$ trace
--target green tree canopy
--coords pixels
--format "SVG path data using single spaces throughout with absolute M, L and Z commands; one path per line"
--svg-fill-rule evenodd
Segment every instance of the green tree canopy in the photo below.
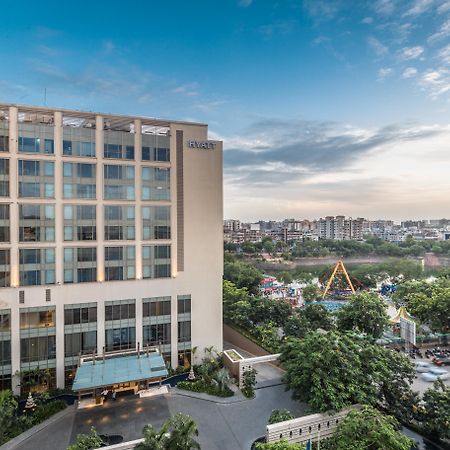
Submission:
M 406 357 L 393 351 L 371 344 L 365 340 L 347 334 L 311 332 L 303 339 L 289 338 L 282 344 L 280 360 L 286 370 L 285 381 L 293 393 L 294 398 L 307 402 L 313 411 L 339 410 L 354 403 L 390 405 L 395 399 L 402 398 L 410 393 L 410 385 L 415 375 L 414 369 Z
M 302 296 L 304 300 L 305 301 L 309 302 L 310 301 L 320 300 L 322 297 L 322 292 L 316 284 L 308 284 L 303 288 L 302 289 Z
M 0 393 L 0 445 L 4 442 L 9 439 L 9 434 L 10 428 L 14 423 L 15 414 L 17 409 L 18 404 L 13 396 L 12 391 L 8 390 L 2 390 Z
M 386 303 L 375 293 L 362 292 L 350 297 L 349 303 L 340 309 L 337 314 L 337 320 L 338 328 L 343 331 L 354 331 L 358 333 L 363 333 L 374 338 L 379 338 L 387 327 L 389 318 L 386 312 Z
M 88 434 L 80 434 L 77 436 L 77 440 L 75 444 L 69 446 L 67 450 L 90 450 L 99 448 L 102 443 L 102 440 L 93 426 Z
M 280 410 L 276 409 L 272 411 L 268 421 L 268 424 L 272 424 L 281 422 L 293 419 L 295 417 L 288 410 L 284 409 Z
M 371 407 L 365 407 L 360 411 L 351 411 L 339 425 L 334 436 L 323 443 L 320 448 L 327 450 L 410 450 L 413 441 L 398 431 L 398 422 L 392 417 L 384 415 L 377 410 Z
M 434 383 L 433 389 L 429 389 L 424 393 L 423 400 L 423 413 L 422 422 L 425 428 L 428 432 L 437 436 L 442 439 L 445 438 L 450 439 L 450 387 L 445 385 L 440 379 Z

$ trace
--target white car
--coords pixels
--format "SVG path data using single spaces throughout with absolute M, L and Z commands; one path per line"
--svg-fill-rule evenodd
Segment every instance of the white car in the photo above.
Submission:
M 417 362 L 415 366 L 416 371 L 420 373 L 425 373 L 429 372 L 432 368 L 432 366 L 430 363 L 424 362 Z
M 431 371 L 426 373 L 422 373 L 422 377 L 425 381 L 432 382 L 433 382 L 439 379 L 441 380 L 445 380 L 449 378 L 449 374 L 447 371 L 443 371 L 443 369 L 432 369 L 434 372 Z M 437 374 L 436 371 L 440 371 Z

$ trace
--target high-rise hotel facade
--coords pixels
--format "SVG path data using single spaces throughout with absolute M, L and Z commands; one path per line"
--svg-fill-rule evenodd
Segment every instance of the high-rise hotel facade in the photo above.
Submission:
M 80 355 L 96 352 L 152 347 L 158 347 L 172 367 L 189 362 L 192 347 L 198 347 L 198 358 L 205 347 L 222 348 L 222 203 L 222 142 L 208 140 L 208 130 L 205 124 L 7 104 L 0 104 L 0 389 L 9 388 L 19 392 L 19 375 L 35 369 L 49 369 L 51 386 L 70 387 Z

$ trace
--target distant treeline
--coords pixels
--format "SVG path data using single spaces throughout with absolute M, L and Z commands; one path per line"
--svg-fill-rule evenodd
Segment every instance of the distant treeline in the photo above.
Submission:
M 334 256 L 343 257 L 376 255 L 397 257 L 412 256 L 418 257 L 427 252 L 432 252 L 437 255 L 450 256 L 450 241 L 419 241 L 409 238 L 404 242 L 397 244 L 388 242 L 373 236 L 367 236 L 364 242 L 352 240 L 339 241 L 335 240 L 326 240 L 284 243 L 279 241 L 275 242 L 269 237 L 264 237 L 261 243 L 245 242 L 241 245 L 229 243 L 224 244 L 225 250 L 230 251 L 235 251 L 240 250 L 245 253 L 252 254 L 263 252 L 272 253 L 277 252 L 281 252 L 286 259 L 297 257 L 319 257 Z

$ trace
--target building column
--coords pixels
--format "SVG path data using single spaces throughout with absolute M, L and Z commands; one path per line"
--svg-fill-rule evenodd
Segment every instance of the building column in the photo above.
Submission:
M 104 281 L 105 277 L 104 268 L 104 226 L 103 187 L 103 159 L 104 135 L 103 131 L 104 125 L 103 116 L 96 116 L 96 129 L 95 133 L 97 166 L 96 167 L 96 196 L 97 200 L 96 217 L 97 250 L 97 281 Z
M 54 112 L 54 140 L 55 162 L 55 199 L 56 203 L 55 208 L 55 241 L 58 243 L 64 243 L 63 229 L 64 225 L 63 214 L 63 169 L 62 146 L 62 112 Z M 59 244 L 56 249 L 56 284 L 62 284 L 64 281 L 64 254 L 63 245 Z
M 176 368 L 178 365 L 178 308 L 177 295 L 173 294 L 171 298 L 171 364 L 172 368 Z
M 102 300 L 97 302 L 97 353 L 100 354 L 103 352 L 103 348 L 105 345 L 105 304 L 104 300 Z
M 64 304 L 56 302 L 56 323 L 56 378 L 57 388 L 63 389 L 65 384 L 65 358 L 64 349 L 65 345 L 64 320 Z
M 11 287 L 19 287 L 19 252 L 18 248 L 19 236 L 19 226 L 18 187 L 18 163 L 17 159 L 18 149 L 18 111 L 17 107 L 9 107 L 9 152 L 11 157 L 9 161 L 10 195 L 10 240 L 11 248 L 10 253 Z M 15 300 L 11 307 L 11 358 L 12 390 L 15 395 L 20 395 L 20 380 L 16 373 L 20 371 L 20 313 L 18 295 L 18 288 L 15 291 Z
M 136 259 L 136 279 L 140 280 L 143 276 L 142 265 L 142 246 L 140 243 L 143 237 L 142 232 L 142 214 L 141 201 L 142 197 L 141 192 L 141 165 L 139 162 L 141 158 L 142 136 L 141 131 L 142 125 L 140 120 L 134 120 L 135 136 L 135 140 L 134 144 L 135 148 L 135 159 L 136 163 L 135 168 L 135 240 L 137 244 L 135 249 Z
M 135 309 L 136 313 L 135 316 L 135 327 L 136 345 L 136 349 L 137 347 L 138 343 L 142 352 L 143 348 L 143 309 L 142 298 L 136 298 L 135 302 Z

